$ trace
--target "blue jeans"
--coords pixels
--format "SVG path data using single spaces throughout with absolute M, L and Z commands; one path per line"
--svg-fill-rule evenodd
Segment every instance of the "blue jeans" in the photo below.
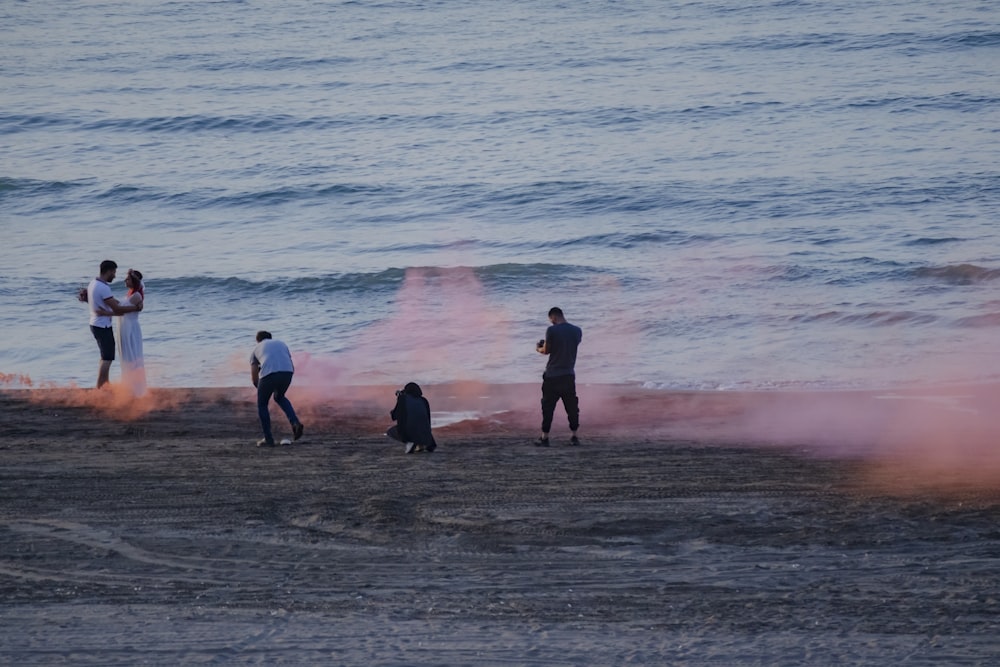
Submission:
M 273 442 L 269 409 L 269 402 L 272 394 L 276 403 L 283 411 L 293 426 L 298 423 L 298 419 L 290 402 L 285 395 L 292 381 L 293 372 L 274 372 L 260 378 L 258 382 L 257 393 L 257 404 L 259 418 L 265 439 L 269 442 Z

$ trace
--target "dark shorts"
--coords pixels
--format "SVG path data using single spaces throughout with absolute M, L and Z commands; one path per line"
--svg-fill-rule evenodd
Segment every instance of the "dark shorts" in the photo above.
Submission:
M 98 327 L 91 325 L 91 331 L 99 347 L 102 361 L 115 361 L 116 346 L 113 329 L 109 327 L 108 328 Z

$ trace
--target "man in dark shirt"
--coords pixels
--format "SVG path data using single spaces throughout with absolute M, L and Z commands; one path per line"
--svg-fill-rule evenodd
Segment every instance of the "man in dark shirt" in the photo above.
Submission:
M 549 446 L 549 434 L 556 405 L 560 399 L 566 411 L 572 435 L 570 441 L 570 445 L 579 445 L 577 434 L 579 423 L 579 405 L 575 384 L 575 365 L 578 346 L 582 339 L 582 329 L 567 322 L 560 307 L 552 307 L 548 314 L 551 325 L 547 328 L 545 338 L 537 343 L 536 348 L 537 352 L 550 356 L 543 375 L 541 406 L 542 410 L 542 436 L 533 443 L 537 446 Z

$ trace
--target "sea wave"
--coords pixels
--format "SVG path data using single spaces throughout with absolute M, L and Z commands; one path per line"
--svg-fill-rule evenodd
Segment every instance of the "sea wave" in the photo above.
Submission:
M 932 278 L 941 280 L 950 284 L 961 285 L 966 285 L 994 280 L 1000 277 L 1000 269 L 988 269 L 971 263 L 963 263 L 936 267 L 921 267 L 913 270 L 913 276 L 920 278 Z
M 283 56 L 279 57 L 256 59 L 243 59 L 220 62 L 195 62 L 192 68 L 210 71 L 245 70 L 254 71 L 278 71 L 291 70 L 296 71 L 320 68 L 340 67 L 355 62 L 356 58 L 345 56 L 306 57 L 296 56 Z
M 911 95 L 907 96 L 891 95 L 851 100 L 844 103 L 845 108 L 884 108 L 893 112 L 940 110 L 949 110 L 975 112 L 994 107 L 1000 100 L 997 96 L 988 96 L 959 92 L 953 92 L 948 94 L 938 95 Z
M 0 198 L 9 195 L 25 196 L 29 197 L 34 196 L 45 197 L 85 185 L 83 182 L 48 180 L 21 178 L 0 177 Z
M 789 322 L 796 324 L 812 324 L 855 325 L 879 327 L 883 326 L 935 324 L 944 322 L 949 326 L 960 328 L 979 328 L 1000 326 L 1000 312 L 993 312 L 980 315 L 962 317 L 952 321 L 930 313 L 915 311 L 875 311 L 856 313 L 834 310 L 817 313 L 798 315 L 789 318 Z
M 71 130 L 75 132 L 161 134 L 282 134 L 296 133 L 304 135 L 335 131 L 407 130 L 420 129 L 437 131 L 486 128 L 512 125 L 534 128 L 540 123 L 569 127 L 603 128 L 616 127 L 623 129 L 668 123 L 717 120 L 745 116 L 802 113 L 848 109 L 887 108 L 891 110 L 944 110 L 971 111 L 992 108 L 1000 99 L 995 95 L 958 91 L 943 94 L 885 95 L 876 97 L 818 98 L 806 104 L 797 104 L 775 99 L 747 99 L 692 105 L 646 107 L 638 106 L 594 106 L 580 109 L 572 108 L 446 112 L 436 110 L 432 113 L 374 113 L 352 112 L 330 115 L 321 114 L 271 113 L 194 114 L 135 116 L 123 116 L 108 112 L 38 113 L 0 113 L 0 134 L 13 134 L 32 131 Z
M 506 287 L 526 283 L 544 282 L 555 277 L 563 279 L 606 274 L 606 271 L 584 266 L 550 263 L 499 263 L 478 267 L 456 266 L 452 267 L 430 266 L 418 266 L 369 272 L 352 272 L 314 276 L 302 276 L 256 280 L 238 277 L 195 276 L 147 278 L 147 291 L 151 294 L 198 294 L 204 298 L 223 296 L 245 297 L 249 295 L 282 294 L 291 296 L 305 294 L 320 294 L 342 292 L 356 292 L 360 294 L 387 293 L 396 291 L 409 276 L 417 276 L 430 282 L 474 277 L 485 287 Z M 61 291 L 71 295 L 75 299 L 79 284 L 67 283 L 61 287 Z
M 840 32 L 787 32 L 762 37 L 756 34 L 751 37 L 740 37 L 713 44 L 705 44 L 710 49 L 754 51 L 814 50 L 825 49 L 831 52 L 875 51 L 891 49 L 904 49 L 910 51 L 933 52 L 967 49 L 990 48 L 1000 45 L 1000 32 L 988 29 L 949 32 L 927 33 L 906 31 L 880 32 L 876 31 L 868 34 Z
M 348 128 L 368 128 L 384 126 L 438 125 L 447 120 L 457 125 L 462 121 L 456 116 L 452 119 L 440 114 L 430 115 L 382 114 L 347 114 L 335 116 L 302 116 L 281 113 L 264 115 L 247 115 L 243 114 L 223 115 L 198 114 L 170 116 L 128 117 L 107 117 L 93 118 L 85 116 L 61 114 L 0 114 L 0 135 L 44 129 L 68 129 L 81 132 L 184 133 L 223 132 L 228 133 L 256 133 L 317 132 Z M 466 114 L 468 121 L 481 122 L 479 117 Z
M 395 290 L 403 281 L 406 272 L 402 269 L 390 269 L 385 271 L 336 274 L 321 276 L 304 276 L 281 279 L 256 280 L 234 277 L 223 278 L 200 276 L 154 279 L 148 280 L 147 289 L 151 292 L 182 294 L 198 293 L 205 297 L 227 295 L 242 298 L 252 295 L 285 294 L 291 296 L 305 294 L 317 294 L 350 291 L 360 291 L 369 293 Z
M 869 326 L 876 327 L 906 324 L 910 325 L 929 324 L 936 322 L 939 318 L 935 315 L 913 311 L 874 311 L 858 313 L 852 313 L 840 311 L 828 311 L 820 313 L 793 316 L 788 320 L 794 323 L 803 323 L 807 324 L 822 323 Z
M 956 326 L 968 328 L 995 327 L 1000 327 L 1000 311 L 986 314 L 974 316 L 964 317 L 956 321 Z
M 902 245 L 909 246 L 931 246 L 943 244 L 959 242 L 965 240 L 957 237 L 920 237 L 920 238 L 908 240 L 903 242 Z
M 953 45 L 959 47 L 993 47 L 1000 46 L 1000 32 L 989 30 L 982 30 L 978 31 L 966 31 L 955 33 L 939 38 L 938 41 L 943 45 Z

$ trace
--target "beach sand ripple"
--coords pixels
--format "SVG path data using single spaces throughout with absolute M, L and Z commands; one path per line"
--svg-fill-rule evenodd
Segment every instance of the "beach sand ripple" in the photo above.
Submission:
M 986 665 L 1000 653 L 1000 494 L 985 488 L 931 490 L 922 482 L 912 494 L 874 484 L 869 463 L 859 457 L 813 456 L 809 447 L 749 445 L 676 435 L 647 426 L 627 435 L 608 428 L 585 432 L 583 447 L 567 447 L 565 433 L 553 431 L 553 447 L 534 449 L 530 401 L 499 418 L 458 422 L 438 430 L 439 451 L 410 457 L 383 436 L 388 407 L 363 398 L 302 404 L 307 436 L 290 447 L 256 449 L 256 414 L 246 390 L 156 390 L 164 401 L 124 420 L 102 412 L 87 400 L 39 390 L 0 393 L 4 431 L 0 471 L 0 663 L 23 665 L 246 664 L 533 664 L 757 664 Z M 698 409 L 709 434 L 746 409 L 718 406 Z M 676 432 L 694 432 L 689 416 L 672 424 Z

